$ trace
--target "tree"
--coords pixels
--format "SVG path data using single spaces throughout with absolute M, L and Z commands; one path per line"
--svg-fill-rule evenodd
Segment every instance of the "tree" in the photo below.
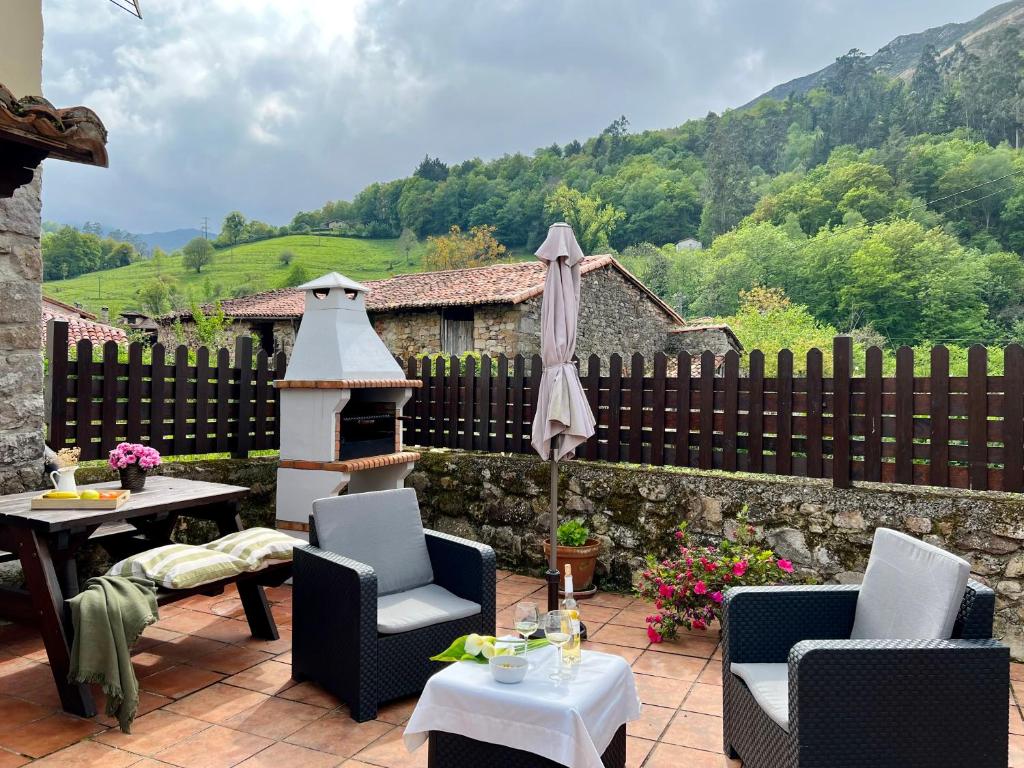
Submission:
M 438 158 L 432 158 L 426 154 L 424 158 L 421 162 L 413 175 L 429 181 L 434 181 L 439 182 L 447 179 L 449 174 L 449 167 Z
M 241 213 L 237 211 L 233 211 L 225 217 L 221 227 L 221 231 L 217 239 L 219 243 L 228 245 L 232 247 L 238 243 L 242 237 L 244 229 L 246 225 L 246 217 Z
M 282 287 L 296 287 L 310 281 L 309 276 L 305 268 L 301 264 L 296 263 L 290 269 L 282 284 Z
M 581 248 L 585 254 L 594 254 L 609 247 L 609 239 L 617 224 L 625 217 L 625 213 L 608 204 L 604 204 L 600 197 L 587 195 L 562 183 L 547 199 L 545 209 L 549 215 L 558 216 L 571 226 Z
M 407 266 L 411 265 L 411 252 L 419 245 L 419 241 L 415 234 L 409 227 L 403 229 L 398 242 L 399 249 L 404 253 Z
M 714 121 L 711 142 L 705 157 L 706 179 L 703 191 L 703 208 L 698 237 L 708 246 L 714 238 L 732 228 L 754 208 L 755 196 L 750 186 L 751 172 L 744 155 L 743 141 L 738 132 L 731 127 L 731 121 L 719 118 Z
M 433 271 L 457 269 L 481 266 L 497 262 L 505 255 L 506 249 L 493 235 L 495 228 L 491 226 L 475 226 L 467 233 L 463 233 L 457 225 L 453 225 L 447 235 L 428 237 L 426 245 L 426 251 L 423 258 L 423 271 Z
M 170 293 L 167 283 L 163 280 L 158 278 L 149 281 L 136 292 L 142 310 L 152 316 L 158 316 L 163 314 L 171 308 L 170 299 Z
M 182 262 L 186 268 L 195 270 L 197 274 L 201 273 L 202 267 L 210 264 L 213 260 L 214 248 L 206 238 L 196 237 L 187 243 L 182 250 L 183 257 Z
M 213 349 L 218 349 L 227 345 L 228 333 L 233 320 L 227 316 L 222 307 L 220 301 L 215 302 L 208 312 L 193 299 L 189 307 L 193 323 L 191 328 L 186 332 L 180 317 L 175 320 L 175 333 L 181 343 L 194 342 Z
M 295 254 L 289 250 L 283 250 L 279 255 L 278 259 L 281 265 L 285 267 L 289 266 L 295 258 Z
M 102 241 L 96 234 L 80 232 L 73 227 L 65 226 L 55 232 L 46 234 L 42 239 L 41 246 L 45 280 L 63 279 L 102 269 Z

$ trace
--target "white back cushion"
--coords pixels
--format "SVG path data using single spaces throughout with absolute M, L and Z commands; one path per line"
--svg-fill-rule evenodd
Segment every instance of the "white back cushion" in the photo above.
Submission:
M 970 566 L 964 559 L 893 529 L 878 528 L 875 533 L 872 550 L 858 599 L 851 639 L 950 639 L 970 572 Z
M 379 596 L 410 590 L 433 582 L 433 574 L 414 489 L 390 490 L 350 494 L 316 500 L 313 504 L 313 514 L 318 541 L 322 548 L 368 565 L 376 572 Z

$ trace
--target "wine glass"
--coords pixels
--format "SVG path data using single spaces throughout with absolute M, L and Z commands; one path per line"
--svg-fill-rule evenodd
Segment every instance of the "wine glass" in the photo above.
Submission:
M 556 610 L 545 613 L 543 625 L 546 637 L 550 644 L 558 647 L 558 670 L 550 675 L 550 679 L 557 681 L 565 680 L 568 676 L 563 669 L 562 654 L 562 648 L 572 637 L 572 620 L 569 612 L 561 610 Z
M 516 604 L 514 611 L 514 628 L 522 637 L 525 644 L 531 636 L 539 629 L 540 619 L 537 603 L 526 601 Z

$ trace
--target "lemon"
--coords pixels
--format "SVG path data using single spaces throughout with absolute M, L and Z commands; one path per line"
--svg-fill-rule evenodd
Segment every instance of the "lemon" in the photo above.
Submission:
M 80 499 L 88 499 L 92 500 L 101 498 L 99 492 L 95 490 L 89 489 L 81 492 Z

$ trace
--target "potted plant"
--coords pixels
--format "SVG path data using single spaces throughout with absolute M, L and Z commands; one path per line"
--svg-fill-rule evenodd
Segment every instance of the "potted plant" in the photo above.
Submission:
M 161 465 L 161 458 L 159 452 L 155 449 L 142 444 L 122 443 L 109 453 L 108 463 L 110 467 L 119 471 L 122 488 L 135 492 L 141 491 L 145 486 L 146 471 Z
M 557 527 L 557 558 L 559 565 L 560 589 L 564 594 L 564 565 L 568 563 L 572 566 L 575 584 L 574 595 L 578 597 L 587 597 L 597 591 L 593 581 L 597 558 L 600 551 L 600 543 L 595 539 L 590 537 L 590 530 L 578 520 L 567 520 Z M 546 540 L 544 544 L 545 557 L 550 555 L 550 542 Z

